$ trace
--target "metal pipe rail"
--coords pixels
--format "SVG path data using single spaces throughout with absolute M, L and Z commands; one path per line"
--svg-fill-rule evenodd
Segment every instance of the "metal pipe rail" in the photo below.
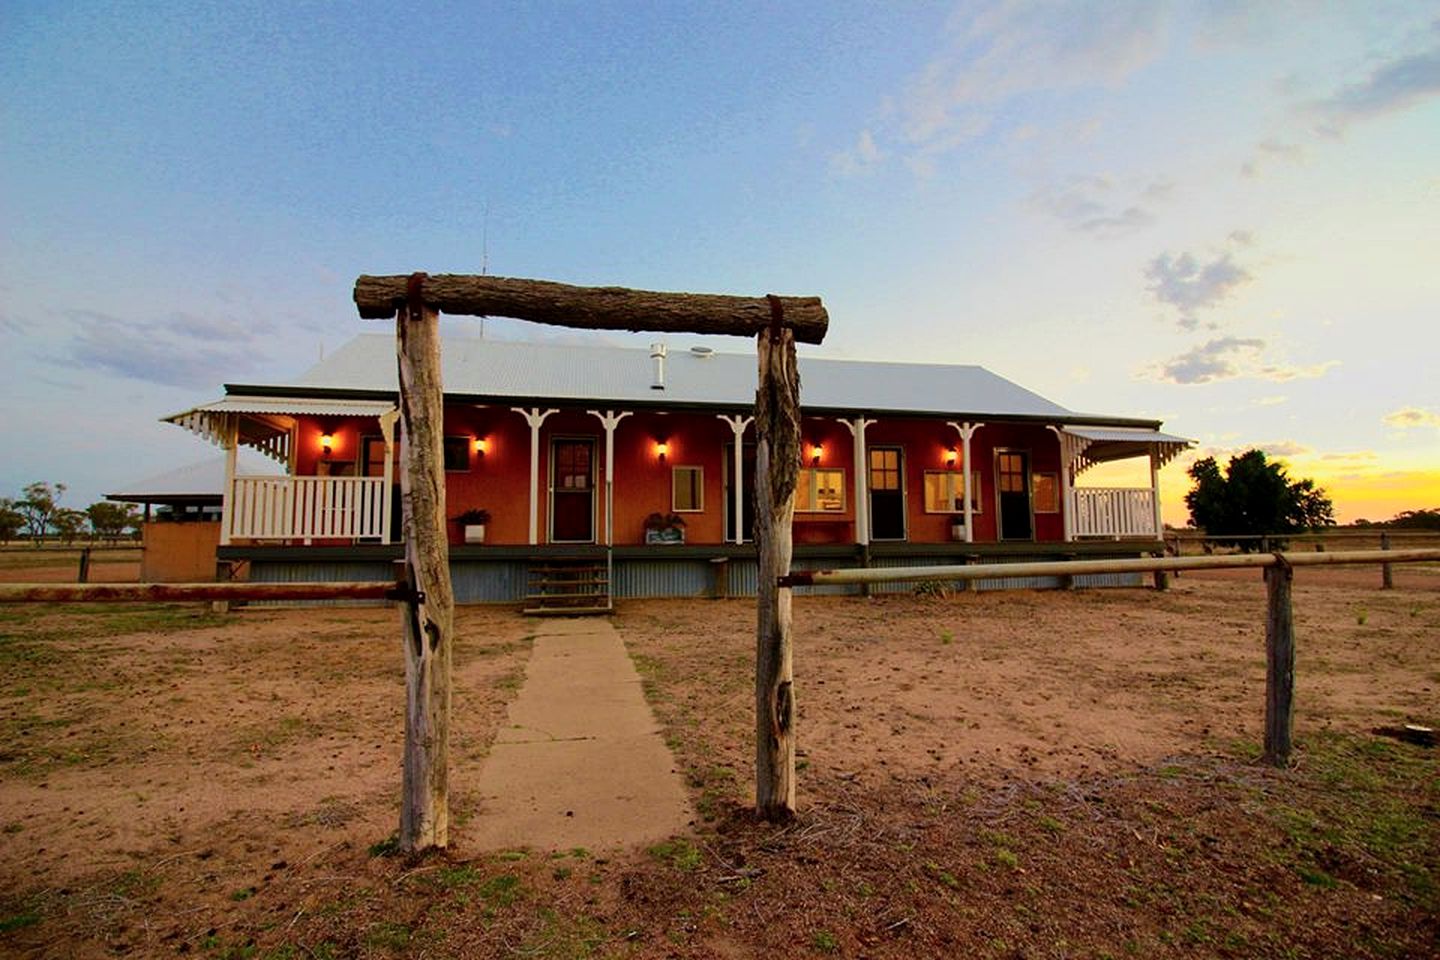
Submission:
M 1384 564 L 1427 561 L 1440 562 L 1440 548 L 1383 551 L 1341 551 L 1322 553 L 1285 553 L 1212 556 L 1000 563 L 795 571 L 778 579 L 780 587 L 792 587 L 833 584 L 917 581 L 996 579 L 1043 576 L 1073 576 L 1086 574 L 1163 572 L 1222 568 L 1266 568 L 1284 564 L 1294 567 L 1342 564 Z
M 114 584 L 0 584 L 0 603 L 143 602 L 174 602 L 257 600 L 284 601 L 346 599 L 413 600 L 413 593 L 407 585 L 389 581 L 353 581 L 349 582 L 280 583 L 256 583 L 250 582 Z

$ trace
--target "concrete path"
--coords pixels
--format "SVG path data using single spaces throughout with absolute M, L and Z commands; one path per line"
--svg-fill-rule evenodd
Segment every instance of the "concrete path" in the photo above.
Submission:
M 481 808 L 463 831 L 467 846 L 474 842 L 484 849 L 528 847 L 539 850 L 601 849 L 647 844 L 687 830 L 694 818 L 674 760 L 659 733 L 658 725 L 641 692 L 641 681 L 615 628 L 602 617 L 541 620 L 521 689 L 480 771 Z

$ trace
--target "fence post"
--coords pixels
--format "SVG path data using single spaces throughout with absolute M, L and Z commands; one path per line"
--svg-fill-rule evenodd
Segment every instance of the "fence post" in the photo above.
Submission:
M 1168 590 L 1170 583 L 1170 574 L 1166 571 L 1156 569 L 1153 573 L 1153 582 L 1154 588 L 1158 591 L 1164 591 Z M 1164 559 L 1163 551 L 1161 554 L 1152 554 L 1152 557 L 1159 559 Z
M 448 758 L 453 630 L 453 596 L 448 561 L 445 510 L 445 477 L 442 454 L 443 406 L 438 311 L 422 302 L 423 273 L 411 276 L 408 303 L 396 313 L 399 399 L 404 453 L 401 472 L 407 595 L 400 605 L 405 665 L 406 701 L 399 847 L 408 852 L 448 846 Z
M 778 585 L 778 579 L 789 574 L 793 548 L 792 527 L 800 452 L 799 382 L 793 331 L 782 325 L 779 299 L 771 299 L 773 324 L 758 335 L 758 384 L 755 413 L 756 443 L 756 507 L 755 530 L 758 554 L 756 662 L 756 803 L 758 815 L 770 821 L 788 821 L 795 813 L 795 713 L 792 653 L 792 590 Z
M 77 583 L 87 583 L 89 579 L 90 566 L 91 560 L 91 547 L 83 547 L 80 552 L 77 579 Z
M 1268 606 L 1266 624 L 1266 698 L 1264 748 L 1264 761 L 1278 767 L 1288 766 L 1292 746 L 1293 724 L 1294 661 L 1295 657 L 1292 596 L 1293 567 L 1277 552 L 1274 565 L 1265 568 Z
M 1381 563 L 1382 581 L 1382 589 L 1393 589 L 1392 565 L 1389 563 Z M 1391 548 L 1391 542 L 1388 532 L 1382 532 L 1380 539 L 1380 549 L 1388 552 Z

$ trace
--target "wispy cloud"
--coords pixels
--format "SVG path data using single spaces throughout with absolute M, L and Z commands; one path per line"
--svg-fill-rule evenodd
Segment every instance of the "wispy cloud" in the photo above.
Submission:
M 1167 252 L 1157 256 L 1146 265 L 1144 275 L 1149 283 L 1148 289 L 1160 303 L 1173 307 L 1178 313 L 1178 325 L 1184 329 L 1195 329 L 1199 324 L 1199 313 L 1217 306 L 1254 278 L 1247 268 L 1236 262 L 1233 254 L 1227 250 L 1206 261 L 1189 252 L 1173 255 Z M 1230 239 L 1238 243 L 1249 243 L 1249 234 L 1237 231 Z
M 1151 373 L 1156 379 L 1177 384 L 1201 384 L 1230 379 L 1247 378 L 1284 382 L 1297 379 L 1319 377 L 1338 364 L 1337 360 L 1305 367 L 1268 362 L 1263 358 L 1267 342 L 1258 338 L 1223 337 L 1214 339 L 1159 364 Z
M 1123 232 L 1155 223 L 1154 205 L 1170 192 L 1172 185 L 1162 181 L 1152 182 L 1142 187 L 1121 184 L 1106 176 L 1073 177 L 1060 184 L 1048 186 L 1033 193 L 1030 198 L 1030 206 L 1054 217 L 1071 229 L 1091 233 Z
M 1309 456 L 1315 452 L 1314 447 L 1292 440 L 1280 440 L 1260 443 L 1256 445 L 1269 457 L 1275 458 L 1284 457 L 1298 457 Z
M 886 156 L 878 147 L 871 131 L 867 129 L 861 132 L 854 145 L 834 155 L 831 159 L 832 170 L 842 176 L 849 177 L 864 174 L 874 169 Z
M 911 77 L 899 94 L 885 100 L 870 136 L 877 163 L 892 154 L 918 175 L 932 173 L 936 159 L 999 127 L 1007 105 L 1023 97 L 1090 87 L 1116 87 L 1159 56 L 1166 36 L 1169 13 L 1166 5 L 1140 0 L 1109 2 L 1094 0 L 1058 6 L 997 1 L 986 4 L 961 3 L 947 25 L 940 50 Z M 867 149 L 863 139 L 832 157 L 832 168 L 843 174 L 862 162 Z
M 1271 138 L 1257 144 L 1253 155 L 1241 165 L 1241 175 L 1247 178 L 1259 177 L 1267 166 L 1279 163 L 1291 166 L 1304 164 L 1307 158 L 1306 148 L 1298 144 Z
M 263 319 L 246 319 L 177 313 L 158 319 L 136 320 L 93 311 L 73 310 L 62 313 L 70 332 L 53 361 L 63 366 L 168 386 L 215 386 L 224 379 L 254 368 L 262 360 L 267 358 L 264 348 L 271 325 Z
M 1383 421 L 1386 425 L 1399 430 L 1405 430 L 1431 427 L 1440 428 L 1440 412 L 1414 407 L 1406 407 L 1388 413 L 1383 417 Z
M 1320 121 L 1319 129 L 1321 133 L 1336 135 L 1343 133 L 1350 124 L 1406 108 L 1440 94 L 1440 41 L 1425 50 L 1390 60 L 1378 66 L 1364 79 L 1341 88 L 1330 96 L 1309 105 Z

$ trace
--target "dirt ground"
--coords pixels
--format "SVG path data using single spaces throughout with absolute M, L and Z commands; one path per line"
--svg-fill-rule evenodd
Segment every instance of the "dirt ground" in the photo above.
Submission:
M 508 610 L 467 607 L 459 612 L 452 753 L 452 851 L 419 863 L 386 855 L 398 808 L 403 682 L 394 611 L 336 607 L 252 610 L 219 619 L 192 607 L 0 609 L 0 955 L 41 956 L 792 956 L 1427 956 L 1436 944 L 1440 842 L 1440 768 L 1431 752 L 1372 737 L 1375 725 L 1440 720 L 1440 570 L 1396 569 L 1397 590 L 1380 592 L 1374 568 L 1296 574 L 1298 766 L 1282 774 L 1255 764 L 1263 707 L 1263 587 L 1257 572 L 1186 574 L 1169 589 L 796 599 L 800 818 L 787 828 L 755 823 L 747 812 L 753 755 L 753 605 L 750 601 L 624 602 L 615 618 L 702 816 L 691 835 L 642 851 L 484 851 L 467 846 L 465 822 L 484 813 L 469 788 L 524 671 L 532 625 Z
M 34 583 L 77 582 L 80 552 L 79 548 L 68 550 L 49 548 L 38 550 L 26 547 L 0 549 L 0 583 Z M 138 547 L 111 548 L 101 546 L 92 548 L 88 582 L 134 582 L 139 580 L 141 566 L 140 551 Z

